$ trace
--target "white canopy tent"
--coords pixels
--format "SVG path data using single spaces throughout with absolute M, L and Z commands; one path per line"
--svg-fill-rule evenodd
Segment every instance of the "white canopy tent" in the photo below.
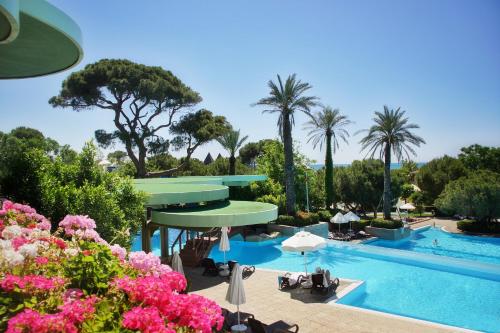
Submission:
M 358 216 L 354 213 L 351 211 L 350 211 L 344 215 L 344 219 L 346 219 L 350 224 L 349 229 L 352 230 L 352 224 L 351 222 L 355 221 L 359 221 L 361 220 L 359 216 Z

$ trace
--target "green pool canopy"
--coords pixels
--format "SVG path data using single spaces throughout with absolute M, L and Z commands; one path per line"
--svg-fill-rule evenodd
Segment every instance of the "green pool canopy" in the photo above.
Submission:
M 156 226 L 173 227 L 189 229 L 212 228 L 226 226 L 241 226 L 266 223 L 277 219 L 277 206 L 266 203 L 246 201 L 229 201 L 229 186 L 244 186 L 253 181 L 262 181 L 268 178 L 263 175 L 229 175 L 227 176 L 197 176 L 191 177 L 157 178 L 136 179 L 133 181 L 136 189 L 146 192 L 148 197 L 146 205 L 151 209 L 150 222 Z
M 0 0 L 0 79 L 24 78 L 45 75 L 65 70 L 79 63 L 83 56 L 81 31 L 77 24 L 66 14 L 44 0 Z

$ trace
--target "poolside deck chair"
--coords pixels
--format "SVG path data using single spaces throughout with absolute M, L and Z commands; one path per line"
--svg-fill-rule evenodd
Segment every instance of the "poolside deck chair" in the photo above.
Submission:
M 238 324 L 238 313 L 236 312 L 232 312 L 225 308 L 221 308 L 223 317 L 224 317 L 223 331 L 231 331 L 231 327 Z M 247 320 L 249 319 L 247 318 L 254 318 L 254 315 L 249 313 L 241 312 L 240 313 L 240 322 L 246 324 L 248 324 Z
M 283 275 L 279 276 L 278 277 L 279 290 L 288 289 L 290 289 L 298 287 L 301 283 L 307 280 L 307 278 L 303 275 L 299 275 L 295 276 L 291 273 L 288 272 Z
M 255 266 L 247 265 L 241 265 L 242 271 L 242 278 L 244 279 L 248 279 L 255 271 Z M 234 266 L 239 262 L 232 260 L 231 259 L 228 263 L 230 274 L 229 276 L 231 276 Z
M 328 270 L 323 273 L 312 274 L 312 283 L 311 294 L 315 291 L 319 292 L 324 295 L 327 295 L 334 292 L 338 287 L 340 283 L 339 279 L 335 278 L 334 280 L 330 280 L 330 275 Z M 326 281 L 326 286 L 325 284 Z
M 248 318 L 248 324 L 251 329 L 252 333 L 297 333 L 299 330 L 299 326 L 296 324 L 291 325 L 283 321 L 279 321 L 269 325 L 264 324 L 258 320 L 253 318 Z
M 200 261 L 200 266 L 204 267 L 204 271 L 203 271 L 202 275 L 217 276 L 219 275 L 220 268 L 223 264 L 219 262 L 220 263 L 215 263 L 215 261 L 211 258 L 205 258 Z

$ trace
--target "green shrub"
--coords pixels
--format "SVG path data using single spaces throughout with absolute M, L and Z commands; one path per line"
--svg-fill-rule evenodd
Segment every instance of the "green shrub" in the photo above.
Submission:
M 373 227 L 379 228 L 394 229 L 402 228 L 403 224 L 401 221 L 397 220 L 390 220 L 376 219 L 372 219 L 369 224 Z
M 371 220 L 363 219 L 359 221 L 355 221 L 351 223 L 351 227 L 355 232 L 364 230 L 365 226 L 369 226 L 371 222 Z
M 329 222 L 332 217 L 332 214 L 327 210 L 321 210 L 317 213 L 319 216 L 320 221 L 322 221 Z
M 457 228 L 462 231 L 466 232 L 483 233 L 500 233 L 500 223 L 498 222 L 483 223 L 472 220 L 463 220 L 457 222 Z
M 287 215 L 279 215 L 277 220 L 276 221 L 277 224 L 284 225 L 295 226 L 295 217 Z

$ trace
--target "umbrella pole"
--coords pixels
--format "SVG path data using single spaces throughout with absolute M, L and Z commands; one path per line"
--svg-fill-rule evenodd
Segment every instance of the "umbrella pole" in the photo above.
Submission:
M 223 251 L 224 264 L 226 264 L 226 251 Z
M 238 325 L 240 325 L 240 317 L 239 304 L 237 306 L 238 320 Z
M 306 256 L 306 252 L 304 252 L 304 259 L 305 273 L 307 277 L 307 263 Z

